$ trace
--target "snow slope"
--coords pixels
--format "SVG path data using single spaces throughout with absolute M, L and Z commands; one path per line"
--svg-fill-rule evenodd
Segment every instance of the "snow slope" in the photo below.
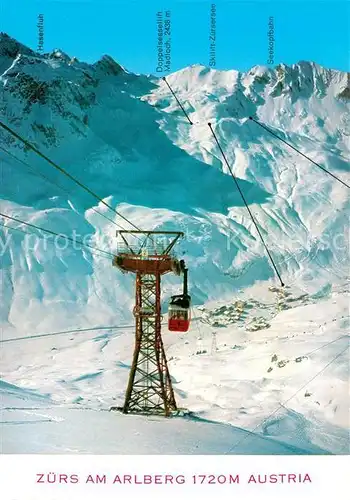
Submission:
M 345 279 L 348 269 L 348 190 L 248 119 L 253 116 L 344 180 L 349 179 L 347 161 L 349 154 L 349 97 L 346 74 L 306 62 L 272 68 L 256 67 L 246 73 L 217 71 L 195 65 L 168 77 L 194 124 L 190 126 L 162 79 L 129 73 L 106 55 L 94 65 L 72 60 L 60 50 L 40 56 L 2 33 L 0 40 L 1 108 L 2 120 L 91 188 L 135 224 L 147 229 L 182 230 L 187 236 L 178 249 L 190 268 L 190 283 L 194 304 L 213 308 L 245 297 L 251 311 L 235 322 L 221 326 L 216 342 L 228 345 L 228 339 L 235 338 L 232 346 L 212 355 L 202 345 L 204 332 L 210 344 L 217 325 L 198 319 L 188 337 L 166 337 L 178 398 L 205 417 L 252 429 L 277 406 L 279 417 L 258 431 L 279 436 L 301 450 L 309 442 L 325 450 L 341 454 L 347 446 L 347 370 L 346 353 L 322 375 L 322 390 L 315 396 L 298 395 L 283 411 L 278 406 L 345 346 L 347 306 Z M 123 398 L 133 342 L 131 328 L 34 337 L 76 328 L 132 325 L 133 278 L 113 270 L 110 259 L 78 247 L 55 245 L 53 238 L 39 240 L 1 228 L 1 294 L 0 317 L 3 344 L 2 375 L 7 382 L 46 393 L 56 402 L 100 408 Z M 1 150 L 1 212 L 69 236 L 79 235 L 91 244 L 112 251 L 116 249 L 115 225 L 96 213 L 96 209 L 124 227 L 128 224 L 104 207 L 1 129 L 0 146 L 25 163 Z M 206 123 L 210 120 L 291 294 L 282 304 L 268 287 L 279 283 Z M 180 289 L 179 278 L 167 276 L 163 281 L 163 299 Z M 344 338 L 317 351 L 308 362 L 293 362 L 289 357 L 301 355 L 339 337 Z M 274 351 L 290 363 L 268 373 Z M 255 333 L 249 329 L 260 322 L 253 317 L 264 316 L 265 327 Z M 307 321 L 314 321 L 311 332 L 304 332 Z M 17 227 L 17 223 L 1 220 L 2 224 Z M 288 324 L 285 343 L 280 335 Z M 247 348 L 230 348 L 246 342 Z
M 226 425 L 198 419 L 173 418 L 169 420 L 159 417 L 126 416 L 121 414 L 55 406 L 50 399 L 2 382 L 0 388 L 2 402 L 8 405 L 2 411 L 2 427 L 3 431 L 2 446 L 2 453 L 58 453 L 133 454 L 214 454 L 231 453 L 227 443 L 239 441 L 239 445 L 234 452 L 241 454 L 324 454 L 325 451 L 309 444 L 306 450 L 281 443 L 268 438 Z M 85 431 L 93 428 L 93 433 Z M 84 427 L 80 424 L 84 419 Z
M 10 400 L 7 384 L 1 399 L 3 420 L 7 423 L 3 430 L 3 452 L 78 452 L 119 453 L 123 452 L 166 453 L 189 453 L 349 453 L 349 394 L 348 387 L 349 370 L 348 345 L 348 299 L 341 289 L 324 298 L 289 296 L 297 305 L 276 314 L 276 302 L 267 297 L 261 302 L 242 294 L 239 298 L 245 301 L 243 317 L 236 321 L 231 318 L 226 325 L 213 326 L 218 317 L 216 311 L 222 307 L 231 308 L 233 303 L 209 305 L 206 311 L 196 310 L 191 332 L 179 336 L 165 332 L 164 337 L 174 389 L 178 405 L 189 409 L 202 419 L 230 424 L 235 428 L 223 426 L 194 430 L 194 442 L 188 439 L 193 423 L 181 423 L 176 419 L 163 427 L 166 435 L 153 444 L 148 440 L 154 429 L 146 417 L 131 417 L 130 423 L 121 415 L 105 415 L 106 408 L 122 405 L 130 365 L 133 342 L 132 328 L 112 329 L 63 334 L 47 334 L 19 339 L 12 338 L 2 342 L 2 373 L 5 380 L 22 387 L 15 401 Z M 139 448 L 130 443 L 126 449 L 124 442 L 104 440 L 107 430 L 117 420 L 119 426 L 130 425 L 130 432 L 140 432 Z M 270 326 L 254 331 L 246 327 L 260 323 L 249 316 L 258 312 Z M 78 430 L 83 420 L 85 429 L 94 429 L 95 441 L 87 443 Z M 32 408 L 27 391 L 40 390 L 42 399 Z M 255 441 L 258 434 L 291 448 L 280 448 L 269 441 Z M 104 419 L 104 426 L 95 426 L 95 419 Z M 38 422 L 28 429 L 28 419 Z M 180 441 L 176 436 L 179 431 L 185 433 Z M 28 437 L 24 446 L 22 438 L 24 432 Z M 17 401 L 24 391 L 25 401 Z M 244 434 L 243 429 L 249 430 L 254 434 Z

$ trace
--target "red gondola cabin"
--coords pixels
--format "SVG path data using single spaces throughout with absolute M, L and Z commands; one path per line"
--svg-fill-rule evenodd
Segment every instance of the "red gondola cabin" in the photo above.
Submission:
M 183 294 L 181 295 L 172 296 L 169 304 L 168 313 L 168 327 L 169 331 L 180 332 L 187 332 L 189 328 L 191 316 L 191 298 L 187 292 L 187 268 L 183 268 L 184 277 Z
M 170 331 L 187 332 L 189 328 L 190 322 L 190 300 L 189 296 L 178 295 L 180 296 L 173 296 L 169 305 L 168 312 L 168 328 Z

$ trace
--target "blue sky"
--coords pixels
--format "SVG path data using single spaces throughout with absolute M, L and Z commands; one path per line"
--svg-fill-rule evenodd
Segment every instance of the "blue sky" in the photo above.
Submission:
M 216 69 L 235 69 L 244 71 L 257 64 L 267 65 L 268 55 L 268 40 L 267 36 L 269 15 L 274 17 L 275 27 L 274 64 L 282 62 L 292 64 L 302 60 L 311 60 L 327 67 L 350 71 L 349 46 L 349 3 L 323 0 L 302 2 L 298 0 L 274 1 L 257 0 L 253 1 L 236 1 L 218 0 L 214 2 L 194 0 L 161 1 L 153 0 L 77 0 L 73 1 L 65 0 L 6 0 L 2 2 L 0 29 L 36 50 L 38 42 L 37 15 L 44 14 L 44 52 L 59 48 L 70 55 L 87 62 L 94 62 L 107 53 L 129 70 L 139 73 L 156 73 L 157 62 L 156 39 L 156 14 L 158 10 L 170 10 L 172 18 L 172 55 L 171 70 L 175 71 L 191 64 L 198 63 L 209 65 L 209 15 L 211 3 L 216 3 L 217 17 Z

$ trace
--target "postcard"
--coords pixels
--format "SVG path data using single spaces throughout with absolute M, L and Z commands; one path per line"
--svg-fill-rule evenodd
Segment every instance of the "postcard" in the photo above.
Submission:
M 194 0 L 32 0 L 19 0 L 2 4 L 0 46 L 0 208 L 1 480 L 4 500 L 148 498 L 185 498 L 212 494 L 224 499 L 318 498 L 325 494 L 342 500 L 349 485 L 346 469 L 349 455 L 349 170 L 350 130 L 349 3 L 344 1 Z

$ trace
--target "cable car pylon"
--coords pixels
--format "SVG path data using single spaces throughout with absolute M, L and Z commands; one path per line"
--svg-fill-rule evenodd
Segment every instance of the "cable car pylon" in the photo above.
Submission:
M 135 306 L 133 311 L 135 319 L 135 345 L 132 363 L 123 408 L 112 407 L 111 410 L 119 410 L 126 414 L 162 415 L 169 416 L 178 410 L 176 403 L 161 333 L 161 275 L 172 272 L 178 275 L 184 274 L 187 284 L 187 271 L 183 260 L 178 260 L 173 253 L 173 249 L 179 238 L 185 235 L 181 232 L 157 231 L 124 231 L 116 231 L 121 240 L 118 245 L 117 254 L 113 260 L 113 265 L 123 272 L 131 272 L 136 275 Z M 186 297 L 189 298 L 186 284 Z

